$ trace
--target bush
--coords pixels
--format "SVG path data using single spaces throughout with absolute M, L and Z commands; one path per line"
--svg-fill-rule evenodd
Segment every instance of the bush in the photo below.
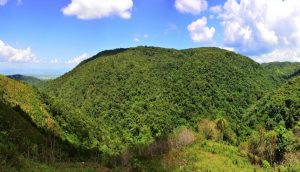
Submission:
M 198 124 L 198 128 L 201 135 L 202 137 L 203 135 L 204 139 L 211 140 L 215 140 L 215 141 L 219 139 L 220 138 L 220 134 L 216 127 L 216 125 L 214 121 L 211 121 L 207 119 L 205 119 L 201 120 Z
M 270 168 L 270 164 L 267 160 L 263 160 L 262 163 L 262 167 L 265 168 Z
M 231 128 L 227 126 L 225 129 L 224 133 L 224 137 L 223 139 L 229 143 L 234 145 L 237 144 L 237 137 L 235 133 Z
M 272 164 L 276 163 L 277 162 L 282 162 L 286 153 L 292 151 L 295 147 L 295 139 L 291 131 L 288 131 L 284 126 L 280 125 L 273 130 L 266 132 L 262 129 L 259 130 L 259 132 L 253 132 L 251 136 L 249 137 L 247 145 L 248 145 L 248 151 L 251 155 L 250 158 L 253 157 L 257 156 L 261 158 L 266 160 Z M 257 164 L 257 161 L 252 159 L 252 162 L 256 162 Z
M 184 146 L 192 144 L 196 139 L 196 138 L 193 131 L 192 130 L 185 127 L 181 127 L 181 128 L 175 130 L 172 137 L 170 139 L 171 146 L 174 148 L 180 148 Z
M 215 121 L 213 121 L 206 119 L 202 119 L 198 124 L 198 129 L 200 133 L 200 134 L 204 139 L 218 141 L 225 141 L 231 144 L 235 144 L 237 143 L 237 139 L 236 135 L 229 125 L 228 126 L 228 122 L 224 119 L 220 118 Z

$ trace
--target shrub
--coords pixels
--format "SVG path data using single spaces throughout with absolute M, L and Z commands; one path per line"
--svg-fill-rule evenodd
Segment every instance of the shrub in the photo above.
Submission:
M 198 124 L 198 128 L 200 133 L 205 139 L 210 140 L 218 140 L 220 138 L 220 134 L 216 127 L 216 125 L 214 121 L 211 121 L 207 119 L 205 119 L 201 120 Z
M 262 163 L 262 167 L 265 168 L 270 168 L 270 164 L 267 160 L 263 160 Z
M 237 140 L 236 134 L 234 132 L 228 124 L 228 123 L 225 119 L 221 118 L 220 118 L 215 121 L 213 121 L 206 119 L 202 119 L 198 124 L 198 129 L 200 133 L 200 134 L 204 139 L 218 141 L 225 141 L 231 144 L 236 144 Z
M 170 139 L 171 146 L 174 148 L 180 148 L 187 145 L 193 144 L 196 138 L 193 131 L 192 130 L 185 127 L 181 127 L 181 128 L 175 130 L 172 137 Z
M 237 137 L 234 131 L 228 126 L 225 128 L 223 139 L 229 143 L 235 145 L 237 142 Z
M 277 162 L 282 162 L 285 154 L 288 152 L 292 151 L 295 147 L 295 139 L 292 134 L 292 132 L 287 130 L 286 128 L 281 125 L 272 130 L 267 132 L 266 132 L 262 129 L 259 130 L 259 132 L 253 132 L 251 136 L 249 137 L 247 145 L 248 145 L 248 152 L 253 155 L 251 155 L 250 158 L 256 156 L 261 157 L 259 158 L 264 159 L 273 164 Z M 252 162 L 258 162 L 256 161 L 255 161 L 252 158 Z

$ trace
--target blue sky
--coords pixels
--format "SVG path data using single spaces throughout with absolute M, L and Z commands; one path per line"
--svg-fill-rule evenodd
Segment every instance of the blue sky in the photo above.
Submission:
M 158 46 L 181 49 L 206 46 L 216 46 L 232 50 L 249 56 L 258 62 L 281 61 L 300 61 L 300 53 L 298 49 L 300 44 L 300 3 L 296 0 L 275 0 L 271 2 L 267 0 L 135 0 L 62 0 L 58 1 L 48 0 L 39 1 L 35 0 L 0 0 L 0 73 L 7 74 L 17 73 L 26 74 L 55 75 L 62 74 L 77 65 L 80 61 L 106 49 L 112 49 L 122 47 L 132 47 L 140 45 Z M 283 12 L 278 14 L 278 10 Z

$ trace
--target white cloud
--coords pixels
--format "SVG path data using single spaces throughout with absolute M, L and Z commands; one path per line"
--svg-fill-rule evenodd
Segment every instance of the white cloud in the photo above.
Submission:
M 190 33 L 190 35 L 193 41 L 196 42 L 205 42 L 210 41 L 213 37 L 215 33 L 215 28 L 213 27 L 209 28 L 208 26 L 207 28 L 207 19 L 206 17 L 202 17 L 202 18 L 195 21 L 190 24 L 187 28 Z
M 131 0 L 72 0 L 72 2 L 66 7 L 62 9 L 62 12 L 66 15 L 74 15 L 78 17 L 76 18 L 83 19 L 98 19 L 111 16 L 117 16 L 122 18 L 127 19 L 131 18 L 131 13 L 133 5 L 133 1 Z
M 13 47 L 9 45 L 4 43 L 4 42 L 0 40 L 0 61 L 5 62 L 38 62 L 37 58 L 36 57 L 32 52 L 30 47 L 29 47 L 25 49 L 18 49 Z
M 136 42 L 140 42 L 145 40 L 149 38 L 149 35 L 147 33 L 143 34 L 139 34 L 138 33 L 134 34 L 134 36 L 133 41 Z
M 222 6 L 220 5 L 215 5 L 217 6 L 213 6 L 209 8 L 209 11 L 213 13 L 217 13 L 215 14 L 222 12 Z
M 7 5 L 5 4 L 9 1 L 7 0 L 0 0 L 0 6 L 2 6 Z
M 234 52 L 235 51 L 233 47 L 219 47 L 222 49 L 228 50 L 229 51 L 233 51 Z
M 285 0 L 287 1 L 277 0 L 272 1 L 266 0 L 227 0 L 223 7 L 224 11 L 219 14 L 218 18 L 222 21 L 222 25 L 224 29 L 224 45 L 226 46 L 235 47 L 240 53 L 255 54 L 267 53 L 276 49 L 289 48 L 293 49 L 300 46 L 300 0 Z
M 83 54 L 70 60 L 66 61 L 66 64 L 76 64 L 76 65 L 83 61 L 84 60 L 85 60 L 89 58 L 89 55 L 87 53 L 83 53 Z
M 300 62 L 300 50 L 296 49 L 276 49 L 272 51 L 272 52 L 260 55 L 261 56 L 253 56 L 252 58 L 258 62 L 261 63 L 271 62 L 276 61 L 282 62 L 287 61 L 296 62 Z
M 179 12 L 184 13 L 189 13 L 195 15 L 199 14 L 203 11 L 207 10 L 208 6 L 208 4 L 206 0 L 176 0 L 175 3 L 175 7 Z
M 59 61 L 56 57 L 55 59 L 51 59 L 50 62 L 52 64 L 58 64 L 59 62 Z

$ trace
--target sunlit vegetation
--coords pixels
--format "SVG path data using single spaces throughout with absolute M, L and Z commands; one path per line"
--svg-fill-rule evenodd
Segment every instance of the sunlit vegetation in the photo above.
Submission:
M 18 171 L 21 169 L 26 168 L 26 164 L 27 164 L 33 161 L 52 162 L 57 160 L 66 159 L 67 155 L 61 150 L 63 147 L 58 146 L 61 145 L 58 141 L 56 143 L 53 135 L 49 135 L 39 129 L 26 117 L 26 113 L 19 109 L 13 110 L 15 109 L 10 108 L 0 100 L 0 121 L 1 119 L 0 128 L 0 171 L 4 171 L 8 169 L 11 171 Z
M 55 113 L 54 118 L 68 133 L 74 133 L 73 137 L 69 139 L 80 144 L 89 149 L 95 149 L 110 155 L 120 155 L 132 146 L 146 146 L 158 138 L 165 137 L 175 128 L 182 125 L 189 126 L 196 128 L 198 120 L 202 118 L 215 118 L 222 116 L 232 123 L 238 124 L 244 110 L 264 95 L 268 91 L 280 84 L 264 73 L 264 68 L 250 59 L 229 51 L 213 48 L 190 49 L 181 51 L 170 49 L 147 47 L 139 47 L 126 50 L 116 50 L 116 54 L 111 52 L 107 55 L 101 55 L 83 63 L 72 71 L 57 79 L 44 84 L 40 89 L 49 96 L 50 103 Z M 240 131 L 239 125 L 231 125 L 236 132 Z
M 286 155 L 293 152 L 298 152 L 296 157 L 299 159 L 300 142 L 299 141 L 299 129 L 300 107 L 300 77 L 298 76 L 284 83 L 278 90 L 271 93 L 256 104 L 251 107 L 245 118 L 246 123 L 253 129 L 260 128 L 258 132 L 253 132 L 249 140 L 249 145 L 251 145 L 250 150 L 253 154 L 253 158 L 257 157 L 266 159 L 272 164 L 284 161 L 287 156 Z
M 104 51 L 83 62 L 73 70 L 54 80 L 41 83 L 35 86 L 0 76 L 0 125 L 0 154 L 2 170 L 23 170 L 37 171 L 41 169 L 45 171 L 103 171 L 108 170 L 131 171 L 225 171 L 230 169 L 234 171 L 299 170 L 300 112 L 300 65 L 296 63 L 274 63 L 261 65 L 246 57 L 235 53 L 217 48 L 204 48 L 180 50 L 151 47 L 138 47 L 134 48 Z
M 270 74 L 276 78 L 283 79 L 287 79 L 295 76 L 298 75 L 300 68 L 300 63 L 298 62 L 293 62 L 295 63 L 289 62 L 274 62 L 270 63 L 265 63 L 261 65 L 270 73 Z
M 23 83 L 19 82 L 16 81 L 0 75 L 0 98 L 3 102 L 12 107 L 15 109 L 19 109 L 23 111 L 28 114 L 28 117 L 40 128 L 54 131 L 58 129 L 52 117 L 47 110 L 47 106 L 43 103 L 42 98 L 37 89 L 33 87 Z

